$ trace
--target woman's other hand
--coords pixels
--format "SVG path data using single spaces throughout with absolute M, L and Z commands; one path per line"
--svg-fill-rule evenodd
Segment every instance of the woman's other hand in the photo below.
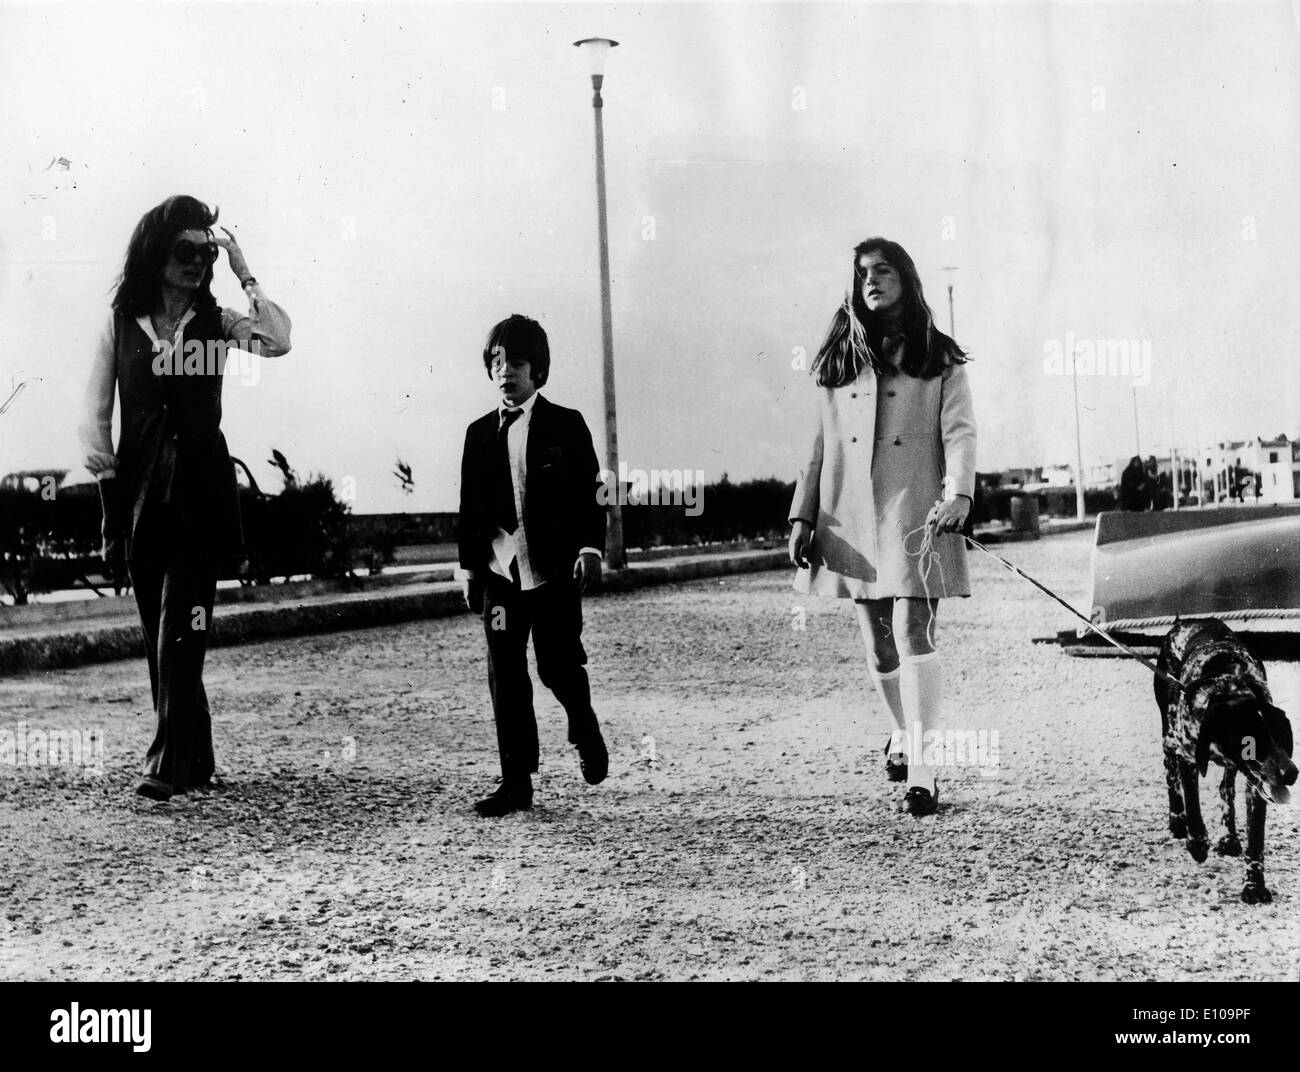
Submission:
M 799 568 L 807 569 L 811 566 L 808 557 L 808 551 L 811 545 L 813 531 L 812 526 L 807 522 L 800 519 L 794 522 L 789 541 L 789 552 L 791 563 Z
M 970 500 L 963 495 L 958 495 L 951 499 L 935 503 L 928 519 L 938 533 L 957 533 L 962 530 L 971 507 Z
M 600 555 L 592 552 L 584 552 L 579 554 L 574 567 L 573 576 L 580 593 L 585 593 L 594 586 L 599 585 L 602 569 L 602 563 Z

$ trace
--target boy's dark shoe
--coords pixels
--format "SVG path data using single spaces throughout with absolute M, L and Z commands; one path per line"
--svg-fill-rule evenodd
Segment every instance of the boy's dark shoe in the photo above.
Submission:
M 518 811 L 530 810 L 532 806 L 533 792 L 530 778 L 527 777 L 521 781 L 503 781 L 493 793 L 473 805 L 475 810 L 481 817 L 499 817 Z
M 581 771 L 587 783 L 593 785 L 600 784 L 608 775 L 608 751 L 600 731 L 597 727 L 582 735 L 575 743 L 579 753 Z

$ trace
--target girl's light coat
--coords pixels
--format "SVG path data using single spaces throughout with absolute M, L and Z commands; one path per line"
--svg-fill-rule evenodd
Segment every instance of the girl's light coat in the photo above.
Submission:
M 797 592 L 856 599 L 924 595 L 916 560 L 899 552 L 904 534 L 922 523 L 934 499 L 974 494 L 976 432 L 970 388 L 964 365 L 957 364 L 928 380 L 877 374 L 867 367 L 854 382 L 838 388 L 815 387 L 816 403 L 810 444 L 796 486 L 789 520 L 803 519 L 815 527 L 809 555 L 811 570 L 799 570 L 794 584 Z M 931 597 L 970 595 L 964 549 L 960 535 L 944 534 L 933 541 L 941 560 L 928 576 Z M 889 436 L 879 440 L 876 426 L 878 391 L 893 388 L 903 395 L 901 416 L 908 430 L 882 429 Z M 921 538 L 918 533 L 907 543 L 914 552 Z

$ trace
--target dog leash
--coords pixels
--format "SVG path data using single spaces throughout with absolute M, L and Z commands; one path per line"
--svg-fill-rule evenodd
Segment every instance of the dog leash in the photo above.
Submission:
M 1185 688 L 1183 682 L 1162 670 L 1149 660 L 1128 646 L 1117 640 L 1050 589 L 972 537 L 960 534 L 967 543 L 987 554 L 1009 570 L 1023 578 L 1050 597 L 1108 642 L 1120 650 L 1143 664 L 1155 675 L 1179 690 Z M 933 548 L 933 531 L 932 524 L 928 519 L 926 524 L 904 536 L 904 551 L 909 554 L 922 556 L 921 579 L 928 599 L 929 595 L 928 576 L 931 562 L 939 562 L 938 552 Z M 906 540 L 919 530 L 924 533 L 920 549 L 916 552 L 907 551 Z M 932 614 L 930 625 L 932 629 L 934 620 Z
M 1004 566 L 1030 582 L 1066 609 L 1104 639 L 1128 655 L 1136 659 L 1168 684 L 1180 690 L 1185 687 L 1183 682 L 1162 670 L 1149 660 L 1134 650 L 1113 637 L 1048 588 L 973 538 L 963 535 L 964 539 L 973 546 L 985 552 Z

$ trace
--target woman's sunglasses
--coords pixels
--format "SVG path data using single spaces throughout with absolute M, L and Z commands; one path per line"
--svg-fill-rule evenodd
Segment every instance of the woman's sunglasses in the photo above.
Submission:
M 215 243 L 208 242 L 200 244 L 183 238 L 172 247 L 172 256 L 179 263 L 185 265 L 193 264 L 198 259 L 209 265 L 215 262 L 218 256 L 218 248 Z

